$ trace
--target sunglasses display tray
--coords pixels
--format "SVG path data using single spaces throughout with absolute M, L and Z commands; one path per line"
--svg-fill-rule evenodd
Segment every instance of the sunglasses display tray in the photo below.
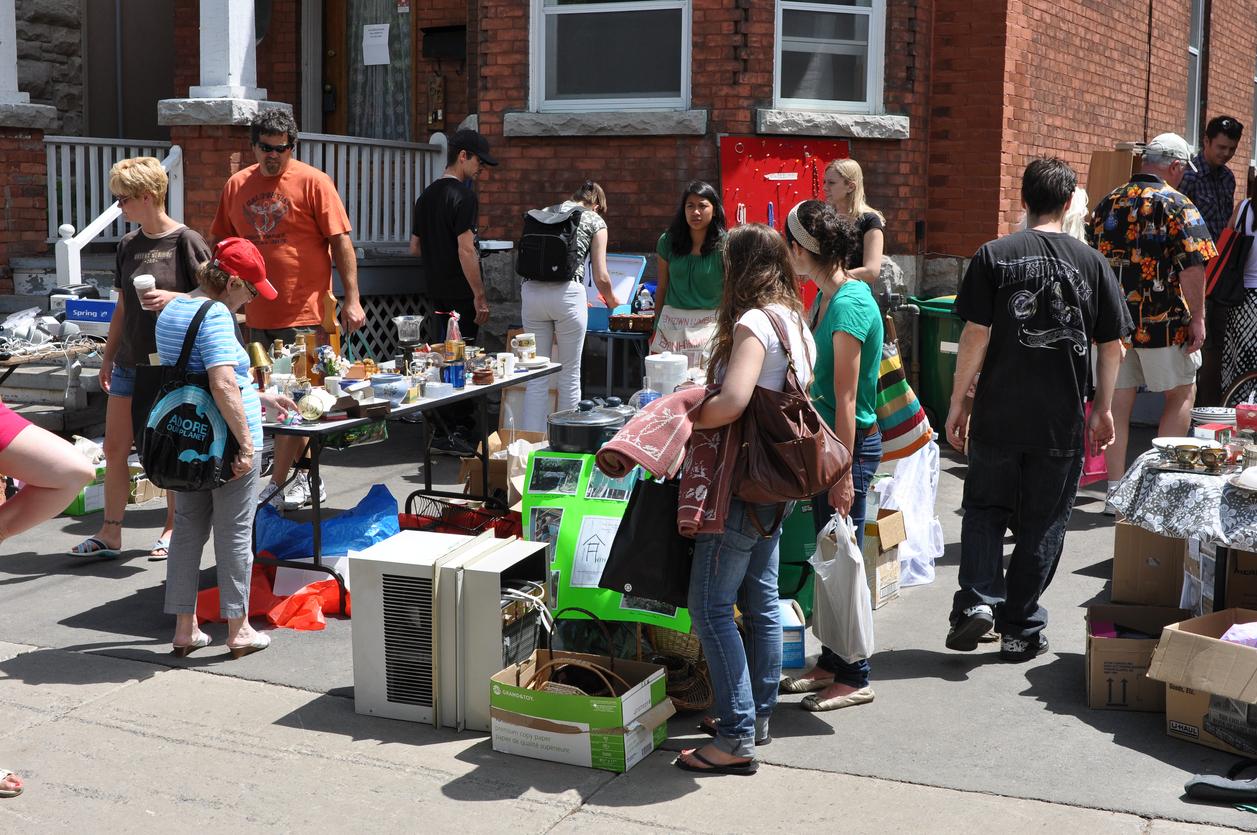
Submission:
M 1243 466 L 1239 464 L 1228 464 L 1216 469 L 1210 469 L 1202 465 L 1186 466 L 1173 462 L 1148 464 L 1147 469 L 1160 472 L 1199 474 L 1222 476 L 1234 474 L 1243 470 Z

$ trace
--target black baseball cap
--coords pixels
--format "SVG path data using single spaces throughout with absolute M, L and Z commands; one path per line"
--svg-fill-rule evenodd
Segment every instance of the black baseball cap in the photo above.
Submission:
M 459 129 L 449 140 L 450 149 L 465 151 L 478 157 L 482 163 L 491 166 L 498 166 L 498 161 L 491 156 L 488 141 L 476 131 L 471 129 Z

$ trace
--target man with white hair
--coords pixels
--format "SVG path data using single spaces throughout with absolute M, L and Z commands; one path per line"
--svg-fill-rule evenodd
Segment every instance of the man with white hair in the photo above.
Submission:
M 1159 427 L 1160 436 L 1183 436 L 1189 431 L 1197 371 L 1201 364 L 1200 350 L 1206 331 L 1204 298 L 1205 264 L 1218 253 L 1198 209 L 1177 188 L 1185 172 L 1193 167 L 1190 146 L 1180 135 L 1163 132 L 1144 147 L 1140 172 L 1100 201 L 1091 217 L 1087 239 L 1109 262 L 1120 280 L 1136 329 L 1118 375 L 1112 409 L 1116 436 L 1105 452 L 1110 478 L 1115 479 L 1125 472 L 1130 419 L 1137 390 L 1141 385 L 1166 397 Z

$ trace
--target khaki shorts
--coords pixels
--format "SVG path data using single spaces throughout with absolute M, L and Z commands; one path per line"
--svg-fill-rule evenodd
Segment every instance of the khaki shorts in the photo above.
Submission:
M 1195 383 L 1197 370 L 1202 366 L 1200 350 L 1188 354 L 1179 345 L 1161 348 L 1135 348 L 1128 350 L 1118 372 L 1116 384 L 1117 389 L 1144 387 L 1153 392 L 1161 392 Z

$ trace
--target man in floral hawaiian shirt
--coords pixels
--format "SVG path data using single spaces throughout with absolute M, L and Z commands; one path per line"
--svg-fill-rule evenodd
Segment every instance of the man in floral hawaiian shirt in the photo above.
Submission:
M 1175 188 L 1192 165 L 1190 146 L 1178 134 L 1161 133 L 1145 146 L 1140 173 L 1099 202 L 1087 228 L 1089 242 L 1109 261 L 1120 281 L 1136 328 L 1130 348 L 1120 367 L 1112 409 L 1117 434 L 1106 452 L 1109 474 L 1115 479 L 1124 473 L 1130 417 L 1139 386 L 1166 395 L 1158 433 L 1163 436 L 1182 436 L 1188 434 L 1197 371 L 1201 363 L 1199 349 L 1205 338 L 1204 265 L 1218 253 L 1198 209 Z

